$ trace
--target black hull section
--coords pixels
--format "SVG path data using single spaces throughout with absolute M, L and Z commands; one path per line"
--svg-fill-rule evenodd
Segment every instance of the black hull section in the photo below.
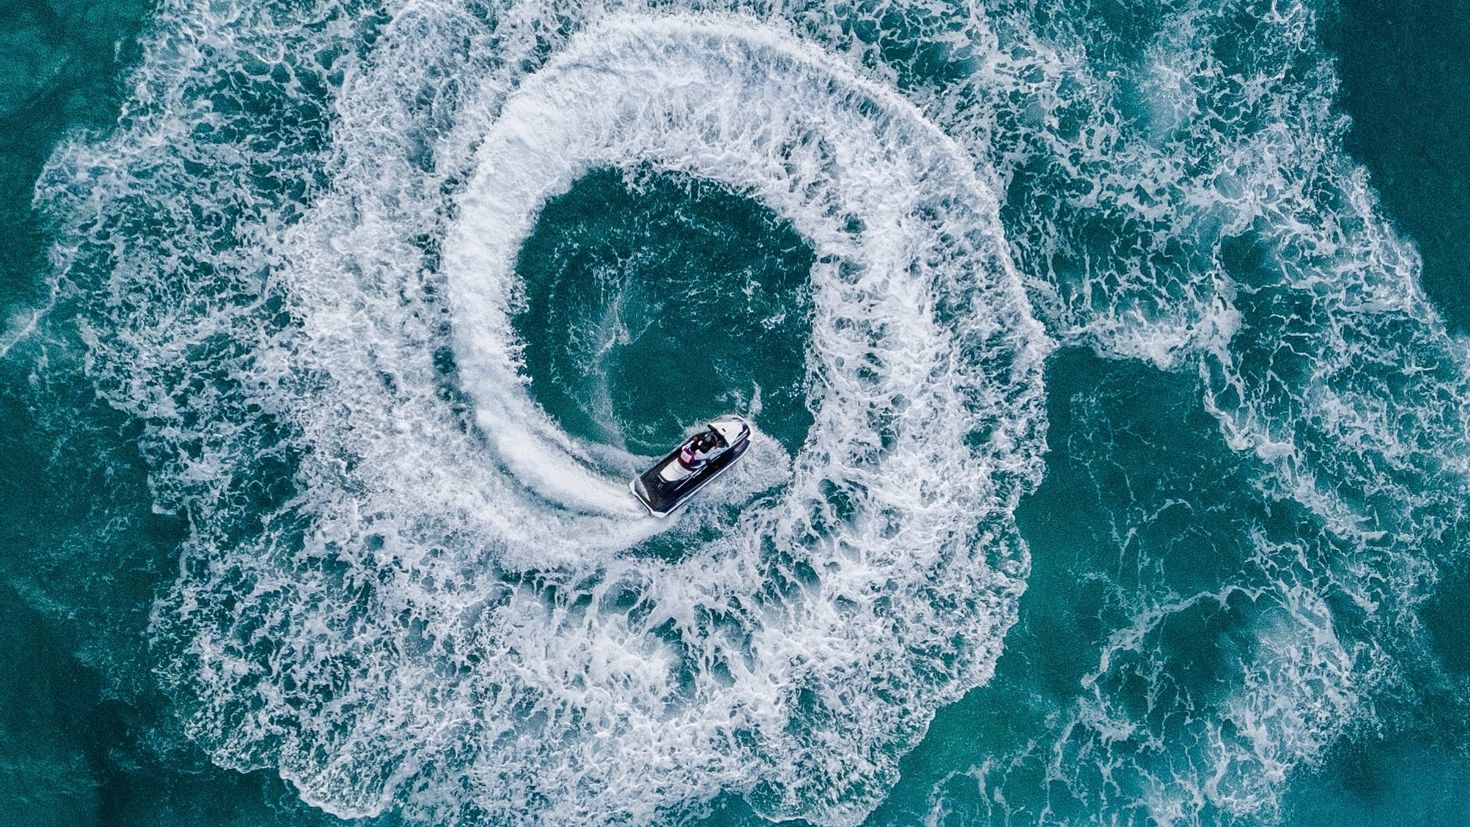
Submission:
M 749 447 L 749 440 L 742 439 L 738 444 L 717 456 L 687 477 L 668 484 L 659 479 L 659 472 L 670 463 L 678 461 L 679 449 L 675 449 L 652 467 L 630 483 L 630 490 L 638 497 L 654 516 L 664 517 L 676 510 L 701 489 L 721 474 L 738 460 Z

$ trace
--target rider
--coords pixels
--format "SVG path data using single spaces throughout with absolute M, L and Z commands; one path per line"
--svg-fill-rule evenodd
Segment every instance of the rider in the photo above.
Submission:
M 719 446 L 720 442 L 719 436 L 711 429 L 698 434 L 682 447 L 678 460 L 681 466 L 688 470 L 692 470 L 707 460 Z

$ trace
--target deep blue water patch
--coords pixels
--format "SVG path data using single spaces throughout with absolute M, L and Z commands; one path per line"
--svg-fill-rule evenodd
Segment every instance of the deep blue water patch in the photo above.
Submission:
M 1347 148 L 1371 170 L 1374 185 L 1391 217 L 1416 242 L 1424 261 L 1423 286 L 1453 329 L 1470 331 L 1470 217 L 1470 116 L 1470 3 L 1463 0 L 1425 0 L 1408 4 L 1386 0 L 1347 0 L 1324 30 L 1340 57 L 1343 107 L 1353 120 Z
M 748 413 L 756 406 L 758 426 L 794 451 L 811 425 L 805 378 L 805 358 L 812 306 L 807 280 L 815 255 L 793 228 L 751 198 L 709 182 L 682 176 L 601 168 L 581 178 L 569 192 L 548 202 L 519 256 L 517 270 L 526 285 L 523 305 L 513 321 L 524 346 L 525 369 L 533 396 L 569 433 L 647 454 L 661 453 L 704 419 L 729 411 Z

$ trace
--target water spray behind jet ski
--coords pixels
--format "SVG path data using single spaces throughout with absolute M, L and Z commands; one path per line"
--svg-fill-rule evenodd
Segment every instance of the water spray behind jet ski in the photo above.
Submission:
M 710 421 L 704 429 L 691 436 L 641 475 L 630 482 L 630 489 L 653 515 L 662 518 L 678 509 L 696 493 L 735 463 L 748 449 L 751 430 L 749 425 L 740 415 L 728 414 Z

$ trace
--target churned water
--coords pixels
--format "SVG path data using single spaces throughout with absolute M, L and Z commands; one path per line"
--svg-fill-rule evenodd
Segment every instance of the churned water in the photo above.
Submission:
M 1461 3 L 1146 2 L 658 4 L 500 0 L 34 3 L 0 11 L 3 312 L 4 557 L 0 559 L 0 822 L 19 825 L 634 824 L 1450 824 L 1470 821 L 1469 349 L 1470 187 L 1470 10 Z M 703 419 L 730 410 L 748 415 L 757 433 L 743 462 L 674 520 L 654 521 L 626 492 L 626 480 Z

